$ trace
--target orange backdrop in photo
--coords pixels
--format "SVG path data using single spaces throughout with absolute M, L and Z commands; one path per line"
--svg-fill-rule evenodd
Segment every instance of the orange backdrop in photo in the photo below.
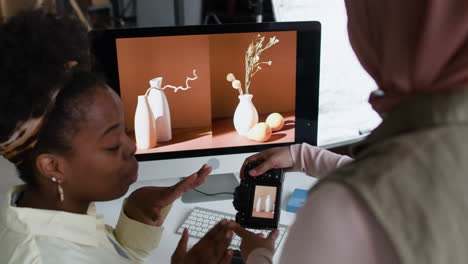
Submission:
M 257 72 L 251 80 L 249 91 L 253 96 L 252 100 L 259 114 L 277 112 L 295 112 L 296 62 L 297 32 L 264 32 L 262 33 L 249 33 L 219 34 L 210 36 L 210 56 L 211 74 L 212 112 L 213 118 L 220 118 L 233 117 L 235 109 L 239 101 L 238 97 L 239 93 L 237 90 L 233 89 L 231 83 L 226 80 L 226 75 L 232 72 L 241 83 L 245 94 L 245 54 L 250 43 L 255 39 L 258 34 L 265 37 L 263 48 L 268 42 L 271 37 L 276 36 L 279 42 L 263 52 L 260 57 L 260 61 L 273 61 L 271 66 L 263 64 L 261 70 Z M 266 120 L 258 120 L 263 123 Z
M 191 88 L 185 91 L 179 90 L 176 94 L 172 88 L 164 89 L 170 107 L 172 127 L 177 128 L 204 127 L 211 127 L 211 110 L 209 50 L 209 36 L 199 36 L 153 37 L 118 39 L 116 44 L 119 70 L 120 91 L 125 110 L 125 119 L 126 129 L 134 130 L 134 116 L 136 108 L 138 95 L 143 95 L 149 87 L 149 80 L 158 77 L 163 77 L 162 86 L 169 84 L 175 86 L 185 86 L 186 78 L 193 77 L 193 69 L 197 70 L 198 80 L 188 81 Z
M 260 211 L 265 211 L 265 202 L 268 195 L 270 195 L 270 211 L 274 211 L 272 210 L 274 203 L 275 205 L 276 197 L 276 192 L 277 188 L 276 187 L 266 186 L 259 186 L 257 185 L 255 189 L 254 200 L 253 209 L 255 212 L 256 205 L 259 198 L 262 197 Z

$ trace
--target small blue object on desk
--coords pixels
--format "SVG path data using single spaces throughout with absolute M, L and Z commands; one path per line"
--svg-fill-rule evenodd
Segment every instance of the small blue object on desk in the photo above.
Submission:
M 309 190 L 299 189 L 296 188 L 293 193 L 290 197 L 287 204 L 286 209 L 286 211 L 294 213 L 303 206 L 306 200 L 308 191 Z

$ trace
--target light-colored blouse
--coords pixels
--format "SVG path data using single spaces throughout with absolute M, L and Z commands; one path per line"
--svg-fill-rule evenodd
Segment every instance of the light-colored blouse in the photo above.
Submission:
M 142 263 L 152 250 L 156 248 L 160 241 L 164 228 L 148 225 L 132 220 L 125 215 L 122 208 L 116 229 L 104 224 L 103 216 L 97 215 L 95 205 L 91 204 L 86 215 L 70 213 L 61 211 L 47 210 L 19 207 L 15 206 L 17 198 L 25 187 L 24 185 L 11 189 L 0 203 L 0 263 L 19 264 L 88 263 L 110 263 L 114 264 L 127 263 Z M 171 207 L 166 207 L 163 213 L 167 214 Z

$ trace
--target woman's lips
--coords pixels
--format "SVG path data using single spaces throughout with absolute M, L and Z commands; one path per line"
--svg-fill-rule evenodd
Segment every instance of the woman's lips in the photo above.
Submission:
M 136 170 L 136 172 L 132 174 L 130 178 L 132 183 L 136 182 L 138 178 L 138 173 Z
M 132 183 L 136 182 L 138 178 L 138 164 L 136 161 L 135 164 L 132 169 L 130 175 L 130 179 Z

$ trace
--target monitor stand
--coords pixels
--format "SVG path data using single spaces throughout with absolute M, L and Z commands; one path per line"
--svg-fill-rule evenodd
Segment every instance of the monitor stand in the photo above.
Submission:
M 238 180 L 234 173 L 228 173 L 226 174 L 220 174 L 208 175 L 206 183 L 198 187 L 183 194 L 182 199 L 183 203 L 194 203 L 215 201 L 224 200 L 233 200 L 233 196 L 234 190 L 239 184 Z

